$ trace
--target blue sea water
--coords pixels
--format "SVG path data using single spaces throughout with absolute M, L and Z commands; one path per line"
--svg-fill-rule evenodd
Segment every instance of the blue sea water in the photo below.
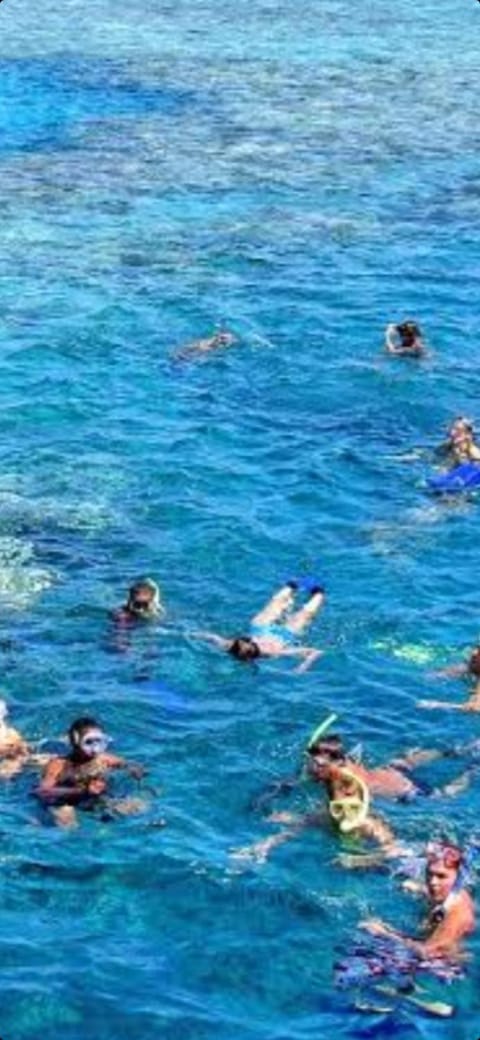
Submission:
M 148 765 L 147 812 L 112 824 L 87 818 L 70 834 L 43 825 L 31 791 L 35 776 L 27 773 L 2 787 L 1 948 L 4 982 L 0 1034 L 12 1040 L 42 1039 L 309 1040 L 312 1036 L 470 1039 L 479 1033 L 478 938 L 466 981 L 436 994 L 459 1008 L 453 1021 L 430 1019 L 406 1000 L 391 1014 L 364 1015 L 333 984 L 333 963 L 362 918 L 378 914 L 414 933 L 421 912 L 387 874 L 349 872 L 337 863 L 338 843 L 329 832 L 309 831 L 281 848 L 262 866 L 238 864 L 229 853 L 274 831 L 251 801 L 272 779 L 295 771 L 310 730 L 333 708 L 345 737 L 378 762 L 410 745 L 441 746 L 480 735 L 476 716 L 420 712 L 414 705 L 420 696 L 464 697 L 459 682 L 436 685 L 428 670 L 459 659 L 478 637 L 478 502 L 438 503 L 424 492 L 428 461 L 416 451 L 438 443 L 450 418 L 466 412 L 478 421 L 480 150 L 478 83 L 479 6 L 473 0 L 348 4 L 343 0 L 225 0 L 151 0 L 146 5 L 6 0 L 0 7 L 0 360 L 0 642 L 4 691 L 15 724 L 33 740 L 60 739 L 74 716 L 95 712 L 115 739 L 115 749 Z M 314 572 L 328 585 L 328 603 L 311 636 L 327 653 L 314 670 L 300 678 L 284 663 L 246 669 L 190 636 L 195 629 L 237 632 L 285 576 Z M 444 830 L 462 842 L 476 829 L 479 804 L 478 781 L 459 799 L 382 807 L 403 839 L 417 843 Z M 132 578 L 147 571 L 159 580 L 169 615 L 161 630 L 143 629 L 119 646 L 106 620 Z M 420 364 L 392 361 L 380 351 L 385 323 L 411 316 L 426 330 L 433 356 Z M 191 364 L 175 364 L 174 349 L 221 326 L 239 336 L 237 349 Z M 315 797 L 311 789 L 275 806 L 303 810 Z

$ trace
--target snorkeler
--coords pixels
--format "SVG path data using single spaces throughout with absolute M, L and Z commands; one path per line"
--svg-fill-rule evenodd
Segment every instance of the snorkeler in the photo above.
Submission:
M 322 655 L 322 651 L 302 644 L 299 638 L 315 617 L 325 602 L 325 590 L 321 585 L 309 580 L 297 581 L 291 580 L 284 585 L 270 600 L 262 610 L 251 619 L 249 633 L 229 639 L 209 632 L 195 632 L 197 637 L 206 639 L 241 661 L 250 662 L 260 658 L 298 657 L 302 659 L 296 671 L 303 674 Z M 300 588 L 305 590 L 308 595 L 307 603 L 293 612 L 295 592 Z
M 425 883 L 421 888 L 429 903 L 429 909 L 425 927 L 425 936 L 419 939 L 409 937 L 381 921 L 376 919 L 364 921 L 361 926 L 373 935 L 393 939 L 424 958 L 458 957 L 462 941 L 475 929 L 475 910 L 473 901 L 466 887 L 465 874 L 465 855 L 457 846 L 446 843 L 434 843 L 427 846 L 427 857 Z
M 385 348 L 391 355 L 413 357 L 417 358 L 425 356 L 427 352 L 421 336 L 421 332 L 417 324 L 412 321 L 408 320 L 401 323 L 387 325 L 385 332 Z
M 468 660 L 468 662 L 448 668 L 437 674 L 447 677 L 454 676 L 467 676 L 473 678 L 474 682 L 473 688 L 467 700 L 459 703 L 429 699 L 417 701 L 417 706 L 426 709 L 440 709 L 455 710 L 465 712 L 480 712 L 480 646 L 476 646 L 472 652 Z
M 403 800 L 410 800 L 420 795 L 449 793 L 412 779 L 410 772 L 415 768 L 443 757 L 443 751 L 415 749 L 385 765 L 370 768 L 350 757 L 344 747 L 341 738 L 335 734 L 323 736 L 309 744 L 306 751 L 307 760 L 306 767 L 307 776 L 315 782 L 323 782 L 328 786 L 331 769 L 340 766 L 348 768 L 359 780 L 367 785 L 373 795 Z
M 480 462 L 480 448 L 475 441 L 475 432 L 473 423 L 465 417 L 458 417 L 453 421 L 448 430 L 447 440 L 437 447 L 435 454 L 451 468 L 467 462 Z
M 379 848 L 384 858 L 401 855 L 402 847 L 398 845 L 392 829 L 378 816 L 371 813 L 370 791 L 367 784 L 351 770 L 343 766 L 331 766 L 326 784 L 328 797 L 327 810 L 320 809 L 315 812 L 302 815 L 285 812 L 273 813 L 266 819 L 270 822 L 286 824 L 288 829 L 279 832 L 250 846 L 233 851 L 232 857 L 237 860 L 254 860 L 260 863 L 265 861 L 271 850 L 296 836 L 308 826 L 318 826 L 330 821 L 341 834 L 354 836 L 363 839 L 372 840 Z
M 230 347 L 238 342 L 237 337 L 232 333 L 226 330 L 216 332 L 213 336 L 195 340 L 176 351 L 174 356 L 176 360 L 181 361 L 194 359 L 196 357 L 201 357 Z
M 104 811 L 106 818 L 138 811 L 144 806 L 136 799 L 115 799 L 107 796 L 109 773 L 113 770 L 126 770 L 130 776 L 140 780 L 144 773 L 144 767 L 134 763 L 128 764 L 126 760 L 107 751 L 110 740 L 96 720 L 90 717 L 81 717 L 74 721 L 69 729 L 68 734 L 71 750 L 67 756 L 52 758 L 45 769 L 38 787 L 35 792 L 44 805 L 50 808 L 56 823 L 67 828 L 77 824 L 76 808 L 92 811 L 96 808 Z
M 129 625 L 139 620 L 150 620 L 165 615 L 165 609 L 161 601 L 159 585 L 149 577 L 140 579 L 131 586 L 129 590 L 127 601 L 124 605 L 113 612 L 113 618 L 116 623 Z
M 5 700 L 0 700 L 0 778 L 9 779 L 18 773 L 28 761 L 30 757 L 30 750 L 27 744 L 19 732 L 14 728 L 8 725 L 6 721 L 8 714 L 8 708 Z

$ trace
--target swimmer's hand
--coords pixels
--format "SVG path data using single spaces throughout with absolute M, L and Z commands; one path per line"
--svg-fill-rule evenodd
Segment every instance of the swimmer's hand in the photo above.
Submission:
M 146 772 L 145 767 L 139 764 L 135 763 L 127 766 L 127 770 L 130 776 L 135 779 L 140 780 L 145 776 Z
M 261 864 L 266 862 L 271 845 L 270 838 L 250 846 L 247 846 L 232 850 L 230 853 L 230 858 L 238 862 L 251 863 L 256 863 Z
M 274 812 L 267 817 L 267 820 L 270 822 L 280 823 L 289 825 L 297 823 L 299 819 L 298 815 L 295 814 L 288 811 L 280 811 L 278 812 Z
M 374 918 L 359 922 L 359 927 L 374 936 L 392 937 L 397 935 L 394 929 L 387 925 L 379 919 Z
M 426 895 L 426 886 L 420 882 L 410 879 L 408 879 L 402 882 L 401 887 L 404 891 L 414 894 L 419 895 Z
M 323 651 L 316 649 L 311 649 L 303 652 L 304 658 L 298 667 L 294 670 L 295 674 L 303 674 L 312 667 L 313 664 L 323 655 Z
M 104 794 L 107 788 L 107 784 L 104 778 L 98 777 L 94 777 L 87 780 L 85 784 L 85 789 L 88 794 L 94 796 L 98 796 Z

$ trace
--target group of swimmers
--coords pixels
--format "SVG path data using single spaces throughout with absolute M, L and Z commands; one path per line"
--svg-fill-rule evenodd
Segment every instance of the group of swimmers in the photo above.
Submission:
M 232 854 L 236 861 L 264 861 L 272 849 L 300 833 L 307 826 L 328 822 L 341 835 L 351 835 L 374 844 L 374 851 L 357 856 L 343 854 L 338 858 L 346 867 L 369 866 L 387 862 L 400 864 L 410 876 L 412 864 L 421 863 L 423 877 L 404 877 L 404 887 L 420 892 L 427 898 L 428 914 L 422 937 L 409 936 L 374 918 L 361 924 L 372 935 L 393 941 L 417 956 L 417 965 L 437 961 L 455 963 L 461 955 L 462 940 L 474 930 L 475 912 L 469 889 L 468 853 L 449 841 L 429 842 L 420 856 L 397 839 L 390 825 L 373 808 L 373 798 L 377 796 L 407 801 L 421 794 L 452 796 L 464 788 L 472 776 L 469 768 L 444 788 L 424 788 L 411 773 L 415 768 L 441 756 L 438 751 L 415 750 L 387 764 L 371 768 L 346 751 L 340 736 L 327 732 L 335 716 L 319 727 L 307 745 L 305 764 L 297 778 L 280 781 L 256 803 L 261 805 L 305 780 L 322 785 L 326 795 L 326 807 L 302 816 L 283 811 L 271 814 L 268 819 L 283 826 L 280 831 L 246 849 L 236 849 Z M 70 828 L 78 824 L 78 810 L 94 812 L 105 820 L 139 811 L 145 806 L 141 798 L 114 798 L 109 791 L 109 775 L 119 769 L 140 780 L 144 767 L 109 752 L 110 738 L 98 721 L 88 715 L 74 720 L 68 730 L 68 747 L 63 754 L 47 755 L 34 748 L 7 721 L 7 706 L 0 701 L 0 777 L 11 779 L 28 763 L 42 769 L 35 791 L 36 797 L 57 825 Z M 303 673 L 316 662 L 323 652 L 304 642 L 304 634 L 325 604 L 325 585 L 316 578 L 296 577 L 288 580 L 252 618 L 245 632 L 229 637 L 210 632 L 193 633 L 242 662 L 256 662 L 262 659 L 291 658 L 297 661 L 296 672 Z M 141 578 L 131 586 L 124 604 L 111 615 L 117 631 L 132 629 L 136 624 L 161 618 L 165 613 L 158 584 L 150 578 Z M 461 416 L 451 423 L 446 441 L 437 449 L 438 456 L 449 468 L 466 461 L 480 461 L 480 448 L 475 442 L 473 423 Z M 427 352 L 417 323 L 407 321 L 387 327 L 385 345 L 390 354 L 420 358 Z M 455 708 L 466 711 L 480 711 L 480 646 L 473 651 L 467 663 L 449 670 L 446 674 L 467 674 L 475 680 L 472 694 L 462 705 L 432 700 L 419 701 L 420 708 Z M 236 338 L 228 332 L 222 332 L 189 345 L 178 354 L 180 360 L 232 346 Z M 469 754 L 469 747 L 457 751 L 459 756 Z

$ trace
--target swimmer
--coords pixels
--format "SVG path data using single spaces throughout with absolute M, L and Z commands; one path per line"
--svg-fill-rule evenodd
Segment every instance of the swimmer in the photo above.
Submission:
M 408 320 L 398 324 L 389 324 L 385 331 L 385 348 L 391 355 L 414 357 L 418 358 L 426 356 L 427 352 L 421 336 L 421 332 L 417 324 L 412 321 Z
M 456 710 L 466 712 L 480 712 L 480 646 L 476 646 L 472 652 L 467 662 L 459 665 L 455 665 L 437 674 L 445 677 L 454 676 L 470 676 L 474 681 L 473 688 L 467 700 L 459 703 L 437 700 L 421 700 L 417 702 L 417 706 L 426 709 L 437 709 Z
M 183 361 L 207 355 L 230 347 L 238 342 L 237 337 L 232 333 L 226 330 L 218 332 L 211 336 L 193 341 L 178 350 L 175 354 L 175 360 Z
M 329 821 L 342 834 L 347 834 L 358 838 L 372 840 L 380 849 L 383 857 L 395 857 L 401 854 L 403 848 L 398 845 L 392 829 L 378 816 L 371 813 L 370 791 L 366 783 L 351 770 L 342 766 L 331 766 L 327 785 L 328 797 L 327 811 L 321 809 L 303 816 L 287 812 L 273 813 L 267 819 L 271 822 L 287 824 L 288 828 L 253 845 L 242 849 L 235 850 L 231 855 L 238 860 L 254 860 L 261 863 L 266 860 L 271 850 L 296 836 L 308 826 L 317 826 Z
M 301 582 L 301 587 L 306 587 L 308 594 L 308 601 L 300 608 L 293 612 L 295 592 L 299 589 L 299 582 L 291 580 L 274 595 L 262 610 L 251 619 L 249 633 L 229 639 L 207 632 L 194 633 L 197 637 L 206 639 L 241 661 L 250 662 L 260 658 L 298 657 L 302 659 L 295 672 L 303 673 L 322 655 L 322 651 L 300 643 L 299 638 L 315 617 L 324 604 L 325 594 L 323 587 L 313 582 Z
M 8 725 L 6 721 L 8 714 L 8 708 L 4 700 L 0 700 L 0 778 L 4 779 L 8 779 L 19 773 L 30 757 L 30 750 L 27 744 L 19 732 L 14 728 Z
M 82 717 L 74 721 L 69 729 L 68 734 L 71 750 L 67 756 L 52 758 L 44 771 L 39 785 L 35 792 L 42 803 L 51 809 L 55 822 L 62 827 L 77 826 L 76 808 L 92 811 L 96 807 L 106 810 L 107 816 L 125 814 L 125 803 L 130 803 L 130 799 L 119 800 L 107 797 L 108 775 L 113 770 L 123 770 L 136 779 L 141 779 L 144 774 L 143 767 L 112 754 L 107 751 L 110 740 L 96 720 L 90 717 Z
M 425 925 L 425 936 L 418 939 L 407 936 L 378 919 L 363 921 L 361 926 L 372 935 L 384 937 L 397 941 L 423 958 L 455 958 L 460 955 L 462 941 L 475 929 L 475 908 L 462 876 L 462 870 L 465 866 L 465 855 L 457 846 L 446 843 L 433 843 L 427 847 L 427 859 L 425 881 L 422 891 L 428 900 L 429 910 Z
M 165 609 L 161 601 L 160 590 L 156 582 L 149 577 L 140 579 L 131 586 L 129 590 L 127 602 L 113 613 L 113 620 L 120 625 L 129 625 L 139 620 L 150 620 L 165 615 Z
M 316 782 L 323 782 L 328 786 L 332 767 L 340 766 L 345 767 L 367 785 L 373 795 L 403 800 L 409 800 L 419 795 L 441 793 L 428 786 L 414 781 L 409 774 L 415 768 L 443 757 L 443 753 L 435 750 L 414 749 L 382 766 L 370 768 L 349 757 L 339 736 L 333 734 L 321 737 L 307 748 L 307 776 Z
M 475 432 L 473 423 L 465 417 L 457 417 L 452 423 L 448 430 L 447 440 L 436 449 L 436 455 L 443 459 L 450 469 L 468 462 L 480 462 L 480 448 L 475 442 Z

